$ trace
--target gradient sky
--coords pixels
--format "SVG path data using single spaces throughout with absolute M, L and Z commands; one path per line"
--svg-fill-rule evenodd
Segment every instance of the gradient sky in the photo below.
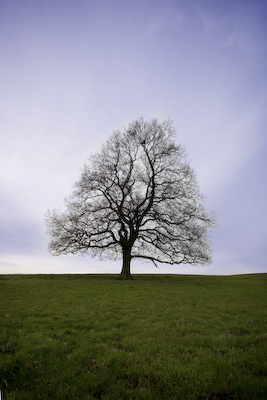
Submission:
M 134 119 L 143 116 L 145 120 L 170 118 L 177 130 L 177 142 L 185 146 L 191 166 L 196 172 L 201 192 L 206 195 L 206 210 L 216 212 L 219 229 L 212 231 L 213 262 L 210 266 L 162 265 L 158 269 L 151 263 L 132 262 L 132 273 L 230 274 L 267 272 L 266 256 L 267 240 L 266 224 L 267 170 L 267 0 L 120 0 L 1 0 L 0 5 L 0 245 L 0 273 L 120 273 L 121 261 L 114 262 L 69 255 L 54 257 L 47 252 L 48 239 L 43 219 L 47 209 L 64 209 L 63 199 L 71 193 L 74 182 L 79 179 L 81 167 L 90 155 L 100 150 L 101 145 L 114 130 L 122 129 Z

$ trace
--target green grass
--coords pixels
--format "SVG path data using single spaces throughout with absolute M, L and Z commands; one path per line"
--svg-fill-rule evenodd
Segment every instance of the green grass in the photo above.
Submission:
M 134 276 L 134 281 L 118 281 L 115 275 L 64 275 L 0 276 L 0 314 L 0 388 L 4 390 L 4 399 L 82 399 L 137 400 L 188 399 L 194 400 L 257 399 L 267 399 L 267 274 L 224 277 L 163 275 L 144 275 Z

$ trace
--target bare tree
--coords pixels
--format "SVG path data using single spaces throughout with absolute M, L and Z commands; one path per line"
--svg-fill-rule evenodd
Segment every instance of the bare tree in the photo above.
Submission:
M 141 118 L 130 124 L 123 132 L 114 132 L 98 154 L 90 157 L 89 163 L 85 165 L 80 179 L 75 185 L 75 190 L 72 196 L 66 200 L 66 212 L 48 211 L 46 221 L 51 240 L 49 246 L 50 252 L 55 255 L 71 253 L 90 253 L 94 256 L 98 255 L 114 259 L 123 259 L 120 279 L 131 279 L 130 264 L 133 257 L 149 261 L 174 264 L 186 263 L 195 264 L 210 264 L 211 258 L 208 231 L 216 225 L 214 215 L 208 216 L 203 206 L 203 196 L 200 194 L 194 173 L 185 159 L 183 148 L 174 143 L 175 132 L 170 121 L 165 121 L 161 124 L 155 119 L 148 123 Z

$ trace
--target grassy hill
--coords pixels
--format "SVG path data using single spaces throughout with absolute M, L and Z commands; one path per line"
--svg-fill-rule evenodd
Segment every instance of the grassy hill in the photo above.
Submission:
M 0 387 L 4 392 L 4 399 L 92 399 L 137 400 L 187 399 L 196 400 L 267 399 L 267 274 L 223 277 L 171 275 L 136 275 L 133 281 L 118 281 L 116 275 L 0 275 L 0 322 Z

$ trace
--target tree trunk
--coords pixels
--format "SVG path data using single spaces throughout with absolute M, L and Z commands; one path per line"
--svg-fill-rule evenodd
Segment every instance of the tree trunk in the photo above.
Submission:
M 122 280 L 131 280 L 133 279 L 130 272 L 131 254 L 131 249 L 127 248 L 124 248 L 123 251 L 123 263 L 121 273 L 119 279 Z

